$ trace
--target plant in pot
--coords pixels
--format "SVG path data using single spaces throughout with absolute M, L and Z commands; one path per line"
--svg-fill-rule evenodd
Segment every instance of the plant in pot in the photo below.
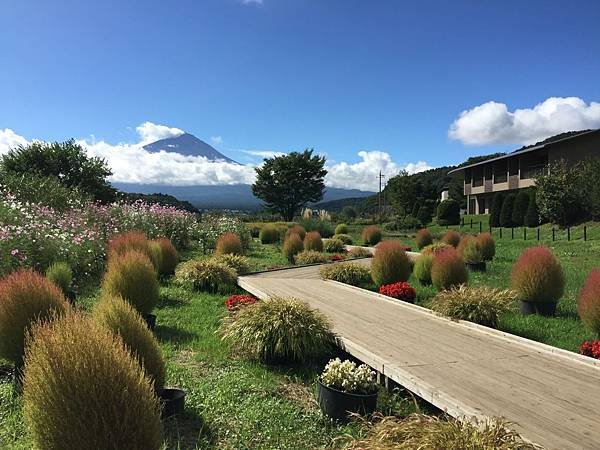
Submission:
M 556 310 L 556 306 L 564 291 L 564 275 L 560 264 L 552 252 L 545 246 L 527 248 L 521 255 L 513 266 L 511 276 L 511 287 L 516 293 L 521 305 L 521 312 L 525 315 L 537 313 L 544 316 L 553 316 Z
M 464 260 L 466 265 L 471 271 L 482 272 L 486 272 L 486 265 L 482 248 L 478 239 L 474 236 L 464 236 L 461 240 L 458 246 L 458 250 Z
M 350 360 L 341 361 L 338 357 L 328 362 L 317 381 L 317 394 L 318 402 L 324 414 L 338 420 L 347 420 L 350 413 L 358 413 L 364 415 L 373 413 L 377 405 L 378 386 L 375 380 L 375 373 L 365 364 L 358 366 Z

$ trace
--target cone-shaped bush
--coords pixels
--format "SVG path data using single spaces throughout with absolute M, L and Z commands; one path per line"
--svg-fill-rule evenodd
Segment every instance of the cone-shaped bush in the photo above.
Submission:
M 431 254 L 422 254 L 416 259 L 413 271 L 415 276 L 419 281 L 423 285 L 431 284 L 431 268 L 433 261 L 434 255 L 430 253 Z
M 382 237 L 382 233 L 379 227 L 373 225 L 363 228 L 362 233 L 362 239 L 365 245 L 373 246 L 377 244 L 381 241 Z
M 179 255 L 175 247 L 169 239 L 164 237 L 155 240 L 154 242 L 160 247 L 161 251 L 161 256 L 160 263 L 158 271 L 160 275 L 164 276 L 168 276 L 173 275 L 176 267 L 180 260 Z
M 500 227 L 500 219 L 501 211 L 504 199 L 504 193 L 496 193 L 493 198 L 490 214 L 489 225 L 492 227 Z
M 307 233 L 304 239 L 304 249 L 308 251 L 312 251 L 323 252 L 323 242 L 320 233 L 316 231 L 311 232 Z
M 496 250 L 495 242 L 490 233 L 484 232 L 485 233 L 480 233 L 477 237 L 481 249 L 483 254 L 484 261 L 490 261 L 494 258 Z
M 587 278 L 578 298 L 578 312 L 581 319 L 585 326 L 598 336 L 600 337 L 600 267 L 592 270 Z
M 293 234 L 298 234 L 298 235 L 302 241 L 306 237 L 306 232 L 305 228 L 300 225 L 295 225 L 289 228 L 288 228 L 285 234 L 285 238 L 287 238 Z
M 0 281 L 0 358 L 7 359 L 20 365 L 24 352 L 24 343 L 27 332 L 34 323 L 40 320 L 48 320 L 56 314 L 62 314 L 69 309 L 69 305 L 60 288 L 43 276 L 31 270 L 19 270 L 8 275 Z
M 243 250 L 241 241 L 238 235 L 232 232 L 228 232 L 219 236 L 216 243 L 215 253 L 217 256 L 227 254 L 241 255 Z
M 529 202 L 527 210 L 524 220 L 525 226 L 530 227 L 535 227 L 539 226 L 540 222 L 540 218 L 539 211 L 537 205 L 536 196 L 535 191 L 531 191 L 529 198 Z
M 373 281 L 379 286 L 385 284 L 390 284 L 399 281 L 407 281 L 410 276 L 412 270 L 410 261 L 407 256 L 403 245 L 397 241 L 384 241 L 378 245 L 371 263 L 371 273 Z
M 449 230 L 442 236 L 441 241 L 444 243 L 456 248 L 460 242 L 461 238 L 461 236 L 459 232 L 453 230 Z
M 415 242 L 419 250 L 433 243 L 433 238 L 431 234 L 428 229 L 424 228 L 418 231 L 415 237 Z
M 160 419 L 160 405 L 149 379 L 121 340 L 110 331 L 81 314 L 70 313 L 52 323 L 36 326 L 28 341 L 24 379 L 23 413 L 37 448 L 41 450 L 94 449 L 159 450 L 162 446 L 162 427 Z
M 459 253 L 462 257 L 466 263 L 475 264 L 479 263 L 484 261 L 484 257 L 483 252 L 478 239 L 474 236 L 470 235 L 465 235 L 461 240 L 459 244 L 457 249 Z
M 262 244 L 271 244 L 279 242 L 280 235 L 278 230 L 276 226 L 272 224 L 268 223 L 263 225 L 261 229 L 259 234 L 259 238 Z
M 290 263 L 293 263 L 295 255 L 296 255 L 304 250 L 304 245 L 302 240 L 299 234 L 295 233 L 289 235 L 284 242 L 283 248 L 282 250 L 283 254 Z
M 62 292 L 66 295 L 70 291 L 72 284 L 72 270 L 68 263 L 62 262 L 56 262 L 51 264 L 46 271 L 46 277 L 60 288 Z
M 516 196 L 513 207 L 512 216 L 512 222 L 514 226 L 522 226 L 524 223 L 525 215 L 526 215 L 529 203 L 529 193 L 525 190 L 520 190 Z
M 115 235 L 109 240 L 107 248 L 107 253 L 109 260 L 114 257 L 122 255 L 130 251 L 134 250 L 145 254 L 152 263 L 157 271 L 161 262 L 156 259 L 157 252 L 153 251 L 150 245 L 150 242 L 144 233 L 136 231 L 133 231 Z
M 451 247 L 441 252 L 435 254 L 431 268 L 431 278 L 433 286 L 439 291 L 466 283 L 468 279 L 468 272 L 463 259 L 458 252 L 458 251 Z
M 335 234 L 347 234 L 348 232 L 348 227 L 346 224 L 340 223 L 342 224 L 338 224 L 335 229 Z
M 513 266 L 511 276 L 511 287 L 517 294 L 518 299 L 522 301 L 535 302 L 557 302 L 562 296 L 564 292 L 564 276 L 560 264 L 552 252 L 547 247 L 541 246 L 539 247 L 531 247 L 525 250 Z
M 94 319 L 121 338 L 130 352 L 142 367 L 151 380 L 156 391 L 160 393 L 164 387 L 165 375 L 165 363 L 158 342 L 144 320 L 130 304 L 118 296 L 104 296 L 95 306 L 93 312 Z
M 157 277 L 152 264 L 146 255 L 138 251 L 130 251 L 125 254 L 113 257 L 109 260 L 108 267 L 103 279 L 102 285 L 102 289 L 105 294 L 115 296 L 120 296 L 129 303 L 142 315 L 149 314 L 157 303 L 159 298 L 159 287 Z
M 186 288 L 201 291 L 216 292 L 224 294 L 230 293 L 235 287 L 237 278 L 237 274 L 235 270 L 220 262 L 213 260 L 190 260 L 179 265 L 176 270 L 175 277 L 175 281 Z
M 512 217 L 513 207 L 514 209 L 515 194 L 508 194 L 503 200 L 502 208 L 501 209 L 499 221 L 501 227 L 513 227 Z
M 333 342 L 333 335 L 331 331 L 329 322 L 324 315 L 305 304 L 294 299 L 285 299 L 275 298 L 261 301 L 243 308 L 233 317 L 225 318 L 221 328 L 223 339 L 230 343 L 233 347 L 253 358 L 268 362 L 279 362 L 292 361 L 305 363 L 320 357 L 329 351 Z

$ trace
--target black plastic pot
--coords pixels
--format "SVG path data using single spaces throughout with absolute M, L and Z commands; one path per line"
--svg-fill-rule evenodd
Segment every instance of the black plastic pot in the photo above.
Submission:
M 143 317 L 146 322 L 149 329 L 153 331 L 154 331 L 156 324 L 156 315 L 150 314 L 147 314 L 143 315 Z
M 432 281 L 430 280 L 418 280 L 421 285 L 424 286 L 428 286 L 432 285 Z
M 556 311 L 556 302 L 536 302 L 520 301 L 520 312 L 524 315 L 538 314 L 542 316 L 551 317 L 555 315 Z
M 485 272 L 486 270 L 486 262 L 481 262 L 477 263 L 466 263 L 467 266 L 470 271 L 477 272 Z
M 317 394 L 318 402 L 324 414 L 334 419 L 342 421 L 348 420 L 350 413 L 358 413 L 362 415 L 372 414 L 376 408 L 378 392 L 366 395 L 346 393 L 324 385 L 319 379 L 317 382 Z
M 163 405 L 162 416 L 164 418 L 172 417 L 173 416 L 182 414 L 184 412 L 185 400 L 185 391 L 177 388 L 164 388 L 160 395 L 160 398 Z

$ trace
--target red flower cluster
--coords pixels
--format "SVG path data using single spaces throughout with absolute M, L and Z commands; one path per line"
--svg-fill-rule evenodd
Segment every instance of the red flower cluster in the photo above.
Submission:
M 256 303 L 257 299 L 251 296 L 243 294 L 244 295 L 232 295 L 225 300 L 225 305 L 230 312 L 237 311 L 240 307 L 250 305 Z
M 339 254 L 333 254 L 330 258 L 330 260 L 335 262 L 337 261 L 341 261 L 345 259 L 345 257 L 343 255 Z
M 580 349 L 580 354 L 598 359 L 600 359 L 600 340 L 593 341 L 585 341 L 581 344 Z
M 380 286 L 379 293 L 387 296 L 409 302 L 413 302 L 416 297 L 416 292 L 414 288 L 410 286 L 410 284 L 406 282 L 397 282 L 392 284 L 384 285 Z

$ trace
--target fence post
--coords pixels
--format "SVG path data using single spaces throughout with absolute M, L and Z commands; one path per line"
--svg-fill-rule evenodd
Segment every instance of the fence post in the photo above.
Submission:
M 525 242 L 527 239 L 527 228 L 525 227 L 523 227 L 523 235 Z
M 570 237 L 571 235 L 570 231 L 570 227 L 567 227 L 567 240 L 570 241 Z
M 584 225 L 583 230 L 584 242 L 587 241 L 587 227 L 588 226 Z
M 500 227 L 499 229 L 500 231 L 499 236 L 501 240 L 502 237 L 502 229 L 504 228 Z
M 482 223 L 480 220 L 479 225 L 479 233 L 482 233 Z
M 463 227 L 464 225 L 464 217 L 462 217 L 461 220 L 460 227 Z
M 511 239 L 514 239 L 514 227 L 511 227 Z
M 554 243 L 555 239 L 555 229 L 556 228 L 552 227 L 552 240 Z
M 470 229 L 472 229 L 473 225 L 473 218 L 471 218 L 470 225 Z
M 537 239 L 539 242 L 540 238 L 540 229 L 538 225 L 537 230 Z

